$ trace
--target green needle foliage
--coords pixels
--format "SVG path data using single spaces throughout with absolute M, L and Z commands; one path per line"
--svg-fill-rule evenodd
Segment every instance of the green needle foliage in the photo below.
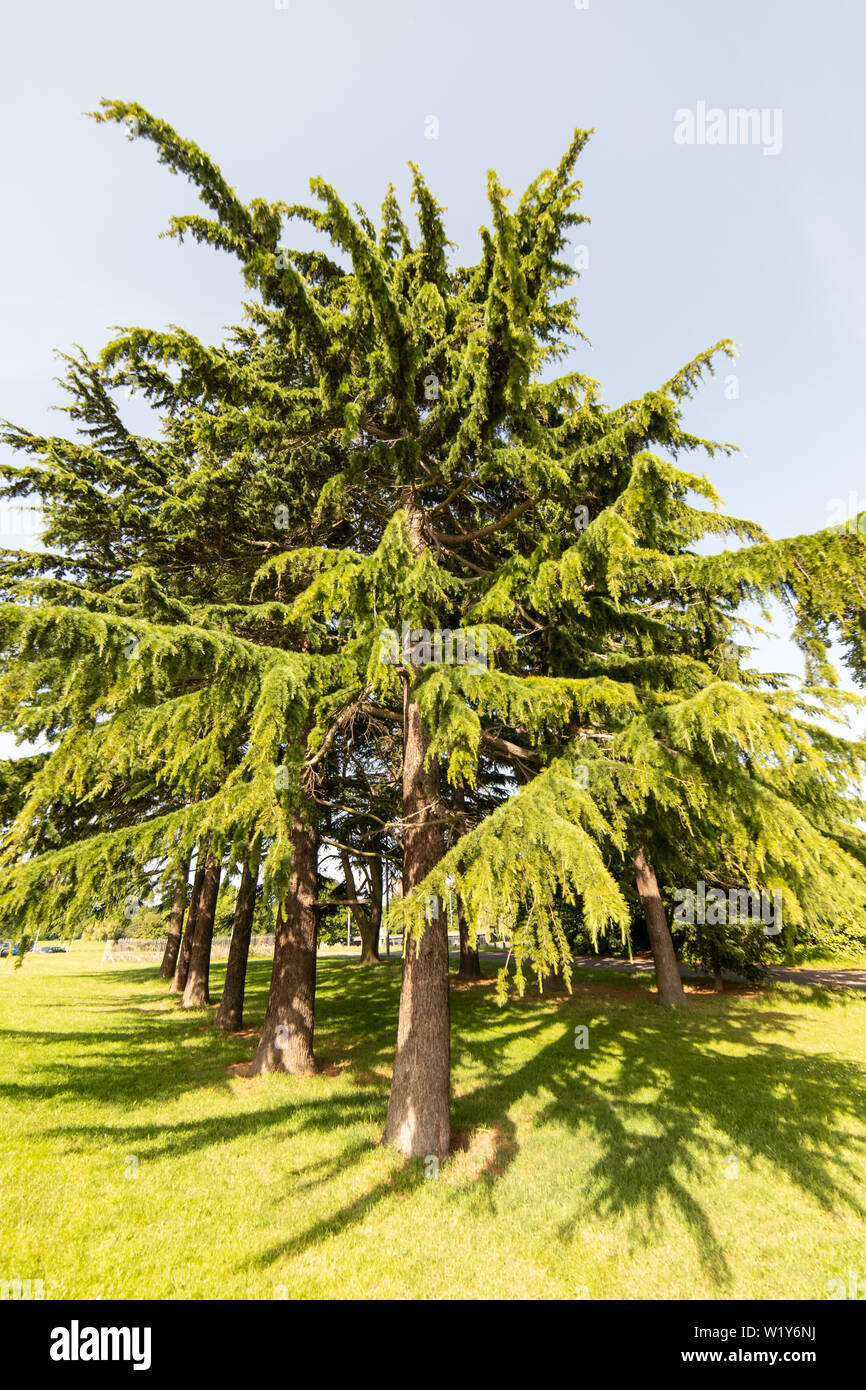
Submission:
M 505 909 L 514 918 L 516 979 L 571 969 L 556 904 L 576 903 L 593 938 L 612 929 L 627 938 L 640 890 L 660 971 L 674 959 L 662 899 L 696 881 L 782 895 L 786 932 L 856 933 L 866 899 L 866 847 L 860 827 L 864 745 L 830 728 L 847 710 L 828 656 L 840 636 L 852 671 L 862 676 L 866 571 L 861 535 L 834 532 L 772 542 L 754 523 L 725 516 L 709 480 L 681 465 L 692 455 L 730 449 L 685 430 L 683 407 L 730 342 L 720 342 L 640 398 L 611 409 L 588 376 L 555 370 L 581 335 L 566 254 L 580 190 L 573 171 L 589 132 L 577 131 L 556 169 L 544 171 L 516 201 L 489 175 L 490 220 L 474 265 L 455 264 L 440 208 L 413 165 L 414 234 L 389 188 L 377 223 L 320 179 L 312 180 L 313 205 L 238 199 L 210 158 L 136 104 L 106 101 L 95 119 L 124 124 L 192 183 L 208 213 L 173 218 L 168 231 L 235 256 L 249 293 L 244 322 L 221 347 L 208 347 L 183 330 L 124 329 L 97 360 L 67 358 L 70 412 L 85 442 L 40 438 L 8 425 L 3 438 L 33 462 L 5 469 L 5 497 L 40 495 L 47 512 L 46 555 L 6 554 L 0 636 L 7 669 L 0 688 L 3 727 L 51 739 L 54 750 L 12 798 L 0 919 L 27 922 L 34 896 L 50 884 L 81 908 L 110 868 L 179 860 L 207 835 L 232 856 L 261 834 L 266 892 L 285 904 L 298 881 L 301 825 L 355 853 L 403 857 L 403 898 L 393 909 L 409 936 L 387 1137 L 411 1153 L 447 1151 L 447 960 L 441 899 L 456 891 L 474 933 Z M 742 603 L 782 601 L 808 663 L 804 686 L 751 671 L 737 641 Z M 93 836 L 48 852 L 37 838 L 56 804 L 85 808 L 120 789 L 139 817 L 95 820 Z M 161 418 L 156 441 L 127 433 L 114 397 L 120 385 L 142 394 Z M 292 250 L 283 229 L 294 220 L 314 230 L 317 250 Z M 474 814 L 464 823 L 451 789 L 467 789 Z M 733 542 L 715 556 L 699 551 L 707 537 Z M 718 949 L 737 951 L 738 921 Z

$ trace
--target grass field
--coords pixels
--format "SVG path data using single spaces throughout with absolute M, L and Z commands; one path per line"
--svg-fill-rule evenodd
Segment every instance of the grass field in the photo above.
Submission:
M 398 1001 L 399 963 L 366 970 L 333 958 L 320 963 L 316 1050 L 324 1073 L 313 1080 L 240 1078 L 230 1068 L 252 1057 L 255 1034 L 225 1039 L 210 1027 L 213 1009 L 185 1015 L 167 996 L 152 967 L 102 965 L 102 945 L 77 944 L 69 956 L 29 957 L 20 971 L 0 962 L 0 1279 L 43 1278 L 45 1298 L 517 1297 L 540 1298 L 824 1298 L 827 1281 L 866 1269 L 866 998 L 791 986 L 719 996 L 693 989 L 688 1015 L 660 1011 L 647 978 L 585 972 L 571 997 L 519 1000 L 497 1011 L 487 984 L 453 991 L 454 1125 L 458 1148 L 436 1177 L 376 1144 L 385 1116 Z M 270 962 L 250 966 L 248 1023 L 262 1022 Z M 588 1049 L 575 1048 L 575 1027 L 588 1026 Z M 212 994 L 218 998 L 224 966 L 212 971 Z

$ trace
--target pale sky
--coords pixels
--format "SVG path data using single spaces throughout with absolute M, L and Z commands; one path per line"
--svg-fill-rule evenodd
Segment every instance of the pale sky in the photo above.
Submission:
M 575 230 L 589 257 L 579 285 L 583 328 L 593 343 L 576 351 L 573 364 L 600 380 L 610 404 L 641 394 L 721 337 L 735 338 L 741 351 L 689 408 L 688 425 L 702 435 L 737 442 L 743 453 L 703 463 L 731 512 L 758 520 L 775 537 L 826 526 L 835 498 L 866 508 L 865 444 L 857 422 L 866 374 L 866 311 L 863 62 L 866 10 L 861 0 L 727 0 L 724 5 L 682 0 L 535 0 L 289 0 L 284 9 L 271 0 L 40 0 L 5 0 L 0 24 L 3 204 L 0 210 L 0 415 L 35 430 L 63 432 L 52 351 L 80 343 L 95 354 L 115 325 L 177 323 L 212 341 L 238 317 L 243 286 L 231 260 L 206 248 L 157 239 L 172 213 L 198 210 L 192 191 L 155 160 L 153 147 L 84 118 L 102 96 L 136 100 L 207 149 L 242 196 L 305 202 L 310 176 L 320 174 L 375 216 L 390 180 L 408 203 L 408 160 L 418 160 L 466 262 L 476 256 L 478 226 L 488 220 L 484 178 L 492 166 L 515 195 L 542 169 L 555 164 L 577 124 L 597 130 L 579 165 L 590 226 Z M 760 143 L 677 143 L 682 114 L 756 108 L 782 137 L 775 153 Z M 34 528 L 0 504 L 0 545 L 29 544 Z

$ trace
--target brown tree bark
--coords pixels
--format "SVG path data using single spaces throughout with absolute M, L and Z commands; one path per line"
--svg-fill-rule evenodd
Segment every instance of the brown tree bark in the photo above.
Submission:
M 169 992 L 182 994 L 186 986 L 193 939 L 204 879 L 206 856 L 206 840 L 198 848 L 196 867 L 190 898 L 185 931 L 181 943 Z
M 437 900 L 432 920 L 428 920 L 419 942 L 406 935 L 395 1059 L 383 1142 L 393 1143 L 403 1154 L 444 1157 L 450 1144 L 450 1011 L 447 921 L 444 905 Z M 426 771 L 423 765 L 429 742 L 422 723 L 420 710 L 406 681 L 404 697 L 403 813 L 404 829 L 403 893 L 408 894 L 440 860 L 444 838 L 439 825 L 440 769 L 435 761 Z
M 717 964 L 714 968 L 714 992 L 720 993 L 724 992 L 724 981 L 721 967 Z
M 362 947 L 361 964 L 378 964 L 380 960 L 380 939 L 383 911 L 383 867 L 381 857 L 377 856 L 369 859 L 368 864 L 371 887 L 371 897 L 369 911 L 365 914 L 367 923 L 366 934 L 361 924 Z
M 379 939 L 382 917 L 382 867 L 381 858 L 375 857 L 370 859 L 369 866 L 371 885 L 371 897 L 367 911 L 357 899 L 357 892 L 349 854 L 341 848 L 340 857 L 351 911 L 358 925 L 361 938 L 361 964 L 379 964 Z
M 458 923 L 460 956 L 459 960 L 458 981 L 466 983 L 475 982 L 483 978 L 478 950 L 470 944 L 468 923 L 466 918 L 464 905 L 458 897 Z
M 204 878 L 191 949 L 189 969 L 182 1002 L 184 1008 L 202 1007 L 209 1003 L 209 969 L 215 916 L 221 873 L 221 863 L 210 850 L 206 861 Z
M 235 902 L 232 933 L 223 993 L 215 1020 L 215 1027 L 227 1033 L 237 1032 L 242 1028 L 245 982 L 256 897 L 259 863 L 260 842 L 257 841 L 249 850 L 244 859 L 241 877 Z
M 458 981 L 466 983 L 478 981 L 483 978 L 478 950 L 470 944 L 469 928 L 464 905 L 458 893 L 457 904 L 459 943 L 459 958 Z M 466 805 L 464 788 L 461 782 L 453 788 L 452 796 L 454 809 L 461 817 L 460 823 L 456 830 L 457 838 L 465 832 L 465 815 Z M 462 872 L 464 864 L 460 863 L 457 869 Z
M 560 970 L 548 970 L 542 979 L 542 993 L 549 994 L 560 991 L 564 991 L 566 987 L 565 977 Z
M 646 856 L 644 848 L 640 846 L 633 858 L 636 875 L 637 888 L 643 904 L 655 967 L 659 1003 L 670 1007 L 687 1007 L 687 1002 L 668 924 L 655 873 Z
M 171 980 L 174 974 L 181 942 L 183 922 L 186 907 L 190 856 L 188 854 L 181 865 L 175 887 L 170 917 L 169 930 L 163 957 L 158 976 L 165 980 Z
M 293 858 L 289 892 L 277 912 L 273 969 L 265 1019 L 258 1047 L 249 1071 L 250 1076 L 273 1071 L 305 1076 L 314 1074 L 317 1068 L 314 1056 L 314 1018 L 316 974 L 318 836 L 316 830 L 296 816 L 292 831 Z

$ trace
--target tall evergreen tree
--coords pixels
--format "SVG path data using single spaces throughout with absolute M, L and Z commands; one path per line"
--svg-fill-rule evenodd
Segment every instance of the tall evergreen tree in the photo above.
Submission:
M 64 738 L 38 778 L 22 826 L 73 764 L 79 793 L 98 762 L 128 784 L 139 769 L 152 796 L 162 787 L 184 806 L 103 837 L 67 871 L 81 885 L 98 857 L 188 844 L 208 832 L 239 850 L 256 833 L 269 839 L 264 878 L 280 899 L 272 990 L 255 1067 L 312 1071 L 318 805 L 335 801 L 337 746 L 369 761 L 370 730 L 390 724 L 400 757 L 405 953 L 396 1054 L 385 1136 L 407 1154 L 444 1154 L 450 1145 L 447 896 L 455 890 L 473 934 L 504 902 L 521 921 L 515 940 L 516 978 L 571 968 L 556 901 L 578 900 L 589 930 L 628 929 L 635 894 L 644 902 L 663 1003 L 683 1002 L 662 891 L 699 867 L 744 887 L 780 888 L 791 921 L 857 916 L 866 892 L 856 787 L 863 747 L 827 733 L 819 716 L 839 705 L 826 656 L 835 623 L 856 670 L 862 665 L 864 569 L 860 536 L 828 534 L 772 543 L 754 525 L 721 516 L 710 484 L 678 466 L 678 455 L 720 447 L 685 430 L 681 411 L 722 343 L 637 400 L 611 410 L 581 373 L 549 374 L 578 330 L 564 247 L 580 217 L 573 170 L 587 133 L 578 131 L 558 167 L 534 180 L 512 212 L 495 175 L 487 183 L 492 217 L 475 266 L 453 265 L 439 207 L 414 169 L 418 232 L 414 242 L 390 189 L 377 227 L 321 180 L 312 181 L 319 207 L 239 201 L 208 156 L 136 105 L 109 102 L 98 119 L 135 122 L 163 162 L 189 176 L 212 215 L 175 218 L 170 229 L 235 255 L 256 301 L 230 349 L 207 349 L 184 333 L 127 332 L 103 354 L 93 398 L 111 372 L 172 409 L 165 443 L 144 449 L 107 421 L 104 447 L 79 455 L 93 516 L 83 545 L 97 561 L 107 531 L 126 546 L 128 521 L 147 534 L 148 602 L 159 594 L 159 616 L 133 617 L 128 589 L 84 601 L 68 585 L 69 555 L 33 573 L 12 557 L 12 601 L 0 616 L 10 672 L 0 696 L 7 720 L 22 728 L 21 705 L 34 698 Z M 729 651 L 740 601 L 774 594 L 797 608 L 797 636 L 810 658 L 809 686 L 791 691 L 751 673 Z M 492 764 L 503 791 L 461 835 L 447 784 L 474 792 L 483 766 Z M 42 457 L 42 467 L 11 478 L 10 495 L 39 488 L 45 460 L 71 457 L 57 444 L 11 432 L 11 442 Z M 284 219 L 304 220 L 326 239 L 328 251 L 296 252 L 281 243 Z M 242 478 L 249 503 L 228 533 L 219 518 Z M 694 547 L 705 536 L 732 536 L 743 548 L 707 558 Z M 58 871 L 61 861 L 42 854 L 23 867 L 21 884 Z M 268 505 L 286 509 L 286 528 L 264 540 L 258 524 Z M 115 501 L 129 453 L 137 451 L 130 499 Z M 175 566 L 186 547 L 194 582 L 185 585 Z M 119 659 L 127 636 L 137 639 L 135 663 Z M 255 576 L 254 601 L 233 580 Z M 202 516 L 212 547 L 202 563 Z

